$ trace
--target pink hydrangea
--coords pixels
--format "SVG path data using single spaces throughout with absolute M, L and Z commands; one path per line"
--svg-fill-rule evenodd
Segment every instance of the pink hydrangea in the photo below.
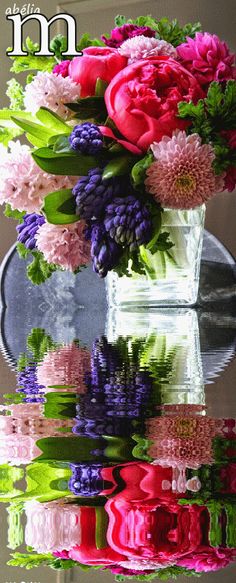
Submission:
M 104 35 L 101 37 L 105 44 L 110 47 L 116 48 L 120 47 L 123 42 L 128 39 L 141 35 L 147 37 L 155 37 L 156 32 L 149 27 L 139 26 L 132 24 L 127 23 L 122 26 L 114 28 L 111 32 L 111 36 L 112 37 L 108 38 Z
M 213 35 L 207 32 L 203 33 L 197 32 L 194 39 L 187 37 L 187 42 L 182 44 L 177 47 L 177 52 L 182 61 L 182 63 L 194 76 L 198 81 L 200 85 L 206 86 L 213 81 L 223 81 L 236 78 L 235 55 L 230 52 L 226 43 L 220 40 L 217 35 Z
M 0 148 L 0 204 L 9 203 L 13 209 L 21 211 L 26 211 L 30 213 L 39 211 L 41 207 L 44 197 L 51 192 L 64 188 L 71 188 L 74 184 L 76 180 L 65 176 L 57 176 L 45 173 L 39 168 L 32 158 L 30 148 L 25 145 L 21 145 L 20 141 L 12 142 L 9 142 L 10 153 L 2 145 Z
M 65 269 L 73 271 L 79 267 L 88 264 L 90 260 L 90 243 L 86 240 L 84 235 L 85 225 L 84 221 L 80 221 L 72 224 L 63 226 L 50 224 L 46 222 L 41 226 L 36 235 L 37 248 L 43 253 L 45 258 L 49 263 L 53 263 Z
M 154 38 L 149 38 L 143 35 L 139 36 L 136 36 L 125 41 L 118 50 L 121 55 L 128 58 L 128 64 L 131 64 L 138 60 L 153 56 L 163 55 L 168 56 L 175 58 L 177 57 L 177 52 L 175 48 L 169 43 L 165 41 Z
M 80 96 L 80 85 L 76 83 L 69 77 L 65 77 L 60 74 L 56 75 L 53 73 L 45 72 L 41 72 L 37 74 L 32 82 L 26 85 L 24 100 L 25 109 L 35 115 L 42 106 L 50 109 L 65 119 L 68 115 L 68 109 L 64 104 L 77 100 Z
M 47 353 L 43 360 L 39 365 L 37 371 L 37 378 L 39 383 L 47 387 L 47 391 L 52 389 L 56 386 L 60 386 L 62 390 L 69 392 L 69 386 L 74 393 L 76 391 L 80 394 L 84 393 L 86 389 L 84 382 L 85 373 L 90 370 L 90 352 L 84 348 L 79 347 L 75 344 L 72 344 Z
M 70 60 L 65 60 L 60 63 L 57 64 L 53 69 L 53 74 L 58 75 L 60 75 L 65 78 L 69 76 L 69 66 L 71 62 Z
M 163 207 L 181 209 L 190 209 L 203 204 L 217 192 L 224 190 L 224 177 L 216 175 L 213 170 L 212 164 L 215 158 L 214 150 L 211 145 L 202 145 L 200 137 L 196 134 L 187 136 L 185 131 L 178 131 L 173 133 L 172 138 L 164 136 L 159 143 L 155 143 L 151 146 L 155 159 L 147 171 L 147 177 L 145 182 L 147 189 Z
M 177 565 L 189 569 L 194 569 L 197 573 L 208 572 L 213 572 L 226 567 L 236 558 L 236 549 L 220 548 L 202 547 L 198 552 L 192 553 L 185 558 L 178 560 Z

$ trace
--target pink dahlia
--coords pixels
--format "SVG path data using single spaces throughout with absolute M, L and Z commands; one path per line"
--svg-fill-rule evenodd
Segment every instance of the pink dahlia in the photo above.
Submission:
M 177 52 L 182 61 L 182 64 L 192 73 L 199 83 L 201 85 L 205 86 L 209 84 L 213 81 L 223 81 L 236 78 L 235 54 L 230 53 L 229 49 L 226 43 L 221 41 L 217 35 L 213 35 L 207 32 L 203 33 L 198 32 L 194 39 L 187 37 L 187 42 L 182 44 L 177 47 Z
M 111 32 L 111 38 L 106 38 L 105 34 L 101 37 L 105 44 L 110 47 L 116 48 L 120 47 L 123 42 L 128 39 L 141 35 L 147 37 L 155 37 L 156 32 L 149 27 L 141 26 L 142 27 L 132 24 L 124 24 L 123 26 L 114 28 Z
M 128 58 L 128 64 L 131 64 L 138 60 L 153 56 L 163 55 L 168 56 L 175 58 L 177 57 L 177 52 L 175 48 L 169 43 L 165 41 L 154 38 L 150 38 L 143 35 L 139 35 L 129 39 L 122 43 L 121 47 L 118 50 L 121 55 Z
M 41 226 L 36 235 L 37 248 L 44 254 L 46 261 L 53 263 L 61 267 L 72 271 L 76 270 L 80 266 L 88 264 L 90 260 L 90 243 L 85 238 L 84 234 L 85 224 L 82 220 L 76 223 L 64 226 L 45 223 Z
M 53 387 L 60 386 L 62 390 L 68 392 L 70 386 L 73 391 L 76 391 L 81 394 L 86 391 L 84 380 L 85 373 L 90 370 L 90 352 L 84 348 L 80 348 L 76 344 L 72 344 L 47 353 L 43 360 L 38 366 L 37 373 L 38 382 L 43 385 L 49 390 L 53 390 Z
M 45 72 L 41 72 L 37 74 L 32 82 L 26 85 L 24 101 L 25 109 L 35 115 L 40 108 L 41 107 L 47 107 L 65 119 L 68 115 L 68 109 L 64 104 L 77 100 L 80 96 L 80 85 L 76 83 L 69 77 L 65 77 L 60 74 L 56 75 L 53 73 Z
M 224 177 L 215 175 L 212 166 L 215 156 L 214 151 L 211 145 L 202 145 L 200 137 L 196 134 L 187 136 L 185 131 L 178 131 L 173 133 L 172 138 L 164 136 L 159 143 L 155 143 L 151 146 L 155 159 L 147 171 L 147 178 L 145 182 L 147 189 L 163 207 L 182 209 L 190 209 L 203 204 L 217 192 L 223 191 L 224 187 Z
M 51 192 L 64 188 L 70 188 L 74 185 L 75 179 L 64 176 L 59 176 L 51 175 L 42 171 L 37 165 L 32 158 L 30 149 L 27 145 L 22 145 L 19 141 L 13 142 L 12 140 L 9 144 L 10 152 L 2 146 L 0 146 L 0 204 L 9 203 L 13 209 L 30 213 L 39 211 L 41 207 L 44 197 Z
M 65 78 L 69 76 L 69 66 L 71 62 L 70 60 L 65 60 L 60 63 L 57 64 L 53 69 L 53 74 L 58 75 L 60 75 Z

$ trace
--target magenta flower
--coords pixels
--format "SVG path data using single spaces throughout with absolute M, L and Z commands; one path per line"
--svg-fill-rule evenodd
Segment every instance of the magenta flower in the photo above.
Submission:
M 230 192 L 233 192 L 236 186 L 236 167 L 234 166 L 230 166 L 227 171 L 226 173 L 225 180 L 224 188 Z
M 186 556 L 185 558 L 178 560 L 177 565 L 183 567 L 187 569 L 194 569 L 197 573 L 208 572 L 213 572 L 226 567 L 235 560 L 236 556 L 236 549 L 203 547 L 201 547 L 198 552 L 194 552 Z
M 69 66 L 71 62 L 70 60 L 65 60 L 60 63 L 57 64 L 53 69 L 53 73 L 56 75 L 60 75 L 64 78 L 68 77 L 69 75 Z
M 141 26 L 142 27 L 132 24 L 124 24 L 123 26 L 114 28 L 111 32 L 111 38 L 106 38 L 105 34 L 101 37 L 103 41 L 107 46 L 111 47 L 116 48 L 120 47 L 123 42 L 128 39 L 133 37 L 142 35 L 146 37 L 155 37 L 155 31 L 149 27 Z
M 224 190 L 224 177 L 215 175 L 212 166 L 215 156 L 214 151 L 211 145 L 202 145 L 200 137 L 196 134 L 188 136 L 184 131 L 178 131 L 173 133 L 172 138 L 164 136 L 159 143 L 154 143 L 151 147 L 156 159 L 151 165 L 147 171 L 147 177 L 145 182 L 147 189 L 163 207 L 181 209 L 190 209 L 199 206 L 203 204 L 216 193 Z
M 220 40 L 217 35 L 213 35 L 207 32 L 203 33 L 198 32 L 194 39 L 187 37 L 187 42 L 182 44 L 177 47 L 177 52 L 182 61 L 182 63 L 194 76 L 200 85 L 206 86 L 213 81 L 225 81 L 231 79 L 236 79 L 235 54 L 230 53 L 229 49 L 226 43 Z
M 72 271 L 76 270 L 80 266 L 88 264 L 90 260 L 90 243 L 85 238 L 84 234 L 85 224 L 83 221 L 79 221 L 79 222 L 64 226 L 45 223 L 40 227 L 36 235 L 37 248 L 43 253 L 45 258 L 48 263 L 53 263 L 61 267 Z

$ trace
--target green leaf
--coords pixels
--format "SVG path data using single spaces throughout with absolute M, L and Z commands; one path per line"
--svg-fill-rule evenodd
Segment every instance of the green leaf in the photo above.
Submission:
M 39 149 L 32 153 L 33 158 L 40 168 L 49 173 L 59 175 L 63 175 L 82 176 L 87 175 L 88 171 L 93 168 L 96 167 L 98 163 L 97 159 L 92 156 L 89 156 L 71 152 L 69 153 L 58 153 L 54 152 L 51 148 L 44 147 Z
M 25 259 L 31 254 L 31 250 L 27 249 L 23 243 L 18 242 L 16 246 L 17 251 L 19 256 L 21 259 Z
M 31 121 L 28 121 L 22 118 L 14 116 L 10 117 L 14 122 L 17 125 L 24 130 L 24 131 L 33 136 L 37 139 L 47 144 L 47 143 L 49 139 L 52 135 L 52 130 L 48 129 L 41 125 Z
M 0 143 L 1 143 L 6 147 L 8 146 L 9 142 L 10 141 L 22 134 L 22 132 L 21 130 L 16 128 L 17 129 L 12 128 L 0 127 Z M 0 124 L 1 126 L 1 121 Z
M 27 267 L 27 275 L 30 281 L 35 285 L 39 285 L 47 280 L 52 274 L 52 273 L 58 269 L 57 265 L 50 264 L 45 260 L 43 254 L 37 251 L 33 251 L 32 254 L 34 258 L 32 262 Z
M 176 18 L 172 22 L 167 18 L 163 18 L 155 25 L 154 23 L 151 27 L 156 29 L 158 38 L 165 40 L 171 44 L 175 47 L 182 43 L 186 41 L 186 37 L 189 36 L 193 39 L 197 31 L 201 31 L 201 24 L 198 22 L 193 24 L 189 23 L 182 28 Z
M 82 98 L 75 102 L 71 103 L 64 104 L 72 111 L 76 113 L 76 118 L 81 120 L 94 119 L 105 120 L 107 117 L 107 112 L 104 100 L 104 98 L 100 96 L 96 96 L 92 97 L 88 97 Z
M 25 211 L 22 212 L 17 210 L 13 210 L 10 204 L 8 202 L 5 207 L 4 214 L 6 217 L 11 218 L 12 218 L 21 222 L 22 222 L 23 218 L 26 213 Z
M 113 178 L 115 176 L 121 176 L 127 174 L 129 174 L 134 162 L 135 158 L 134 156 L 130 156 L 126 155 L 128 156 L 120 156 L 110 161 L 105 168 L 102 176 L 104 180 L 107 179 Z
M 126 25 L 127 20 L 125 16 L 123 15 L 117 15 L 115 18 L 115 25 L 116 27 L 120 27 L 124 25 L 125 23 Z
M 144 181 L 146 176 L 146 172 L 149 167 L 150 166 L 154 159 L 153 154 L 151 153 L 147 153 L 147 155 L 136 163 L 133 167 L 132 169 L 131 176 L 135 187 L 137 187 L 144 184 Z
M 27 347 L 31 352 L 33 356 L 35 362 L 38 362 L 42 361 L 46 353 L 55 348 L 55 344 L 52 340 L 51 336 L 47 334 L 44 329 L 38 328 L 33 328 L 27 339 Z
M 95 96 L 98 97 L 104 97 L 105 92 L 108 86 L 108 83 L 104 81 L 100 78 L 97 78 L 95 89 Z
M 71 149 L 69 141 L 68 136 L 67 134 L 60 134 L 62 135 L 53 136 L 49 139 L 48 144 L 48 145 L 53 147 L 53 151 L 57 153 L 71 153 Z
M 8 88 L 5 94 L 9 97 L 10 101 L 10 109 L 15 110 L 20 109 L 23 107 L 24 103 L 24 90 L 22 85 L 14 78 L 13 78 L 7 82 Z
M 68 42 L 67 37 L 61 34 L 56 34 L 58 35 L 54 36 L 50 43 L 50 48 L 54 53 L 57 60 L 60 61 L 69 59 L 71 57 L 66 56 L 62 56 L 62 52 L 66 51 L 67 49 Z
M 86 48 L 92 46 L 104 46 L 104 44 L 100 39 L 96 38 L 93 39 L 91 38 L 89 33 L 84 33 L 80 39 L 79 44 L 78 42 L 77 49 L 78 51 L 82 51 Z
M 43 211 L 49 223 L 58 225 L 64 225 L 73 223 L 78 222 L 79 218 L 76 214 L 76 200 L 73 194 L 71 189 L 64 189 L 48 194 L 44 199 Z
M 17 552 L 11 555 L 13 558 L 9 561 L 8 561 L 7 565 L 12 566 L 21 567 L 19 568 L 24 568 L 27 570 L 38 567 L 44 564 L 48 564 L 49 561 L 53 561 L 54 559 L 53 555 L 49 554 L 30 554 L 20 553 Z
M 49 109 L 45 107 L 41 107 L 36 114 L 36 116 L 42 124 L 57 134 L 70 134 L 71 132 L 71 127 L 67 125 L 65 121 L 57 114 Z

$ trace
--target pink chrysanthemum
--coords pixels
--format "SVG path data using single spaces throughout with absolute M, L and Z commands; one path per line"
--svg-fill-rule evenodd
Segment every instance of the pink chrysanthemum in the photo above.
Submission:
M 149 38 L 142 35 L 128 39 L 124 42 L 119 49 L 118 49 L 121 55 L 128 58 L 128 63 L 131 64 L 138 60 L 153 56 L 163 55 L 173 57 L 171 58 L 176 58 L 177 52 L 175 48 L 169 43 L 165 41 L 154 38 Z
M 0 204 L 9 203 L 13 209 L 21 211 L 26 211 L 30 213 L 39 211 L 45 196 L 51 192 L 64 188 L 71 188 L 75 183 L 75 179 L 64 176 L 57 176 L 45 173 L 40 169 L 34 161 L 31 155 L 30 148 L 25 145 L 21 145 L 19 141 L 9 143 L 10 152 L 0 144 Z
M 224 177 L 215 175 L 212 166 L 215 156 L 214 151 L 211 145 L 202 145 L 200 137 L 196 134 L 188 136 L 184 131 L 176 131 L 171 138 L 164 136 L 159 143 L 154 143 L 151 147 L 156 159 L 151 165 L 147 171 L 147 178 L 145 182 L 147 189 L 163 207 L 182 209 L 190 209 L 203 204 L 217 192 L 223 191 L 224 187 Z
M 209 84 L 213 81 L 223 81 L 236 78 L 235 55 L 230 52 L 226 43 L 220 40 L 217 35 L 213 35 L 207 32 L 203 33 L 197 32 L 194 39 L 187 37 L 187 42 L 182 44 L 177 47 L 177 52 L 182 61 L 182 64 L 192 73 L 199 83 L 201 85 L 205 86 Z
M 63 226 L 46 223 L 41 226 L 36 235 L 37 248 L 44 254 L 45 258 L 49 263 L 53 263 L 65 269 L 73 271 L 80 266 L 88 264 L 90 260 L 90 243 L 85 238 L 84 234 L 85 224 L 82 220 L 73 224 Z
M 40 72 L 35 77 L 33 81 L 27 85 L 25 91 L 24 104 L 27 111 L 35 115 L 42 106 L 47 107 L 65 119 L 68 115 L 68 110 L 64 104 L 74 101 L 80 97 L 80 85 L 76 83 L 69 77 L 64 77 L 61 75 L 55 75 L 54 73 L 44 72 Z
M 77 392 L 80 394 L 85 393 L 86 389 L 84 379 L 86 372 L 90 371 L 90 352 L 84 348 L 80 348 L 76 344 L 72 344 L 47 353 L 43 361 L 39 365 L 37 371 L 37 376 L 38 382 L 47 388 L 47 392 L 53 390 L 53 387 L 57 387 L 60 386 L 60 390 L 69 392 L 69 386 L 73 392 Z

